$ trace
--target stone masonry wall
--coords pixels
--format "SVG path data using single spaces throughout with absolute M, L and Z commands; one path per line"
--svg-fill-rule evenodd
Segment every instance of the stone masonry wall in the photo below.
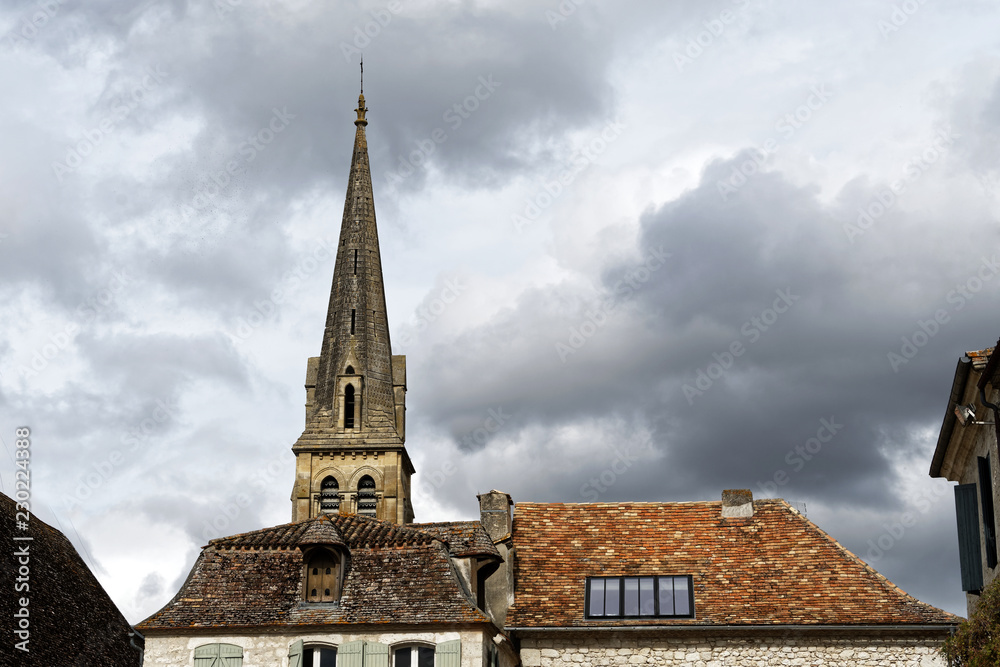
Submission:
M 770 667 L 783 666 L 812 667 L 946 667 L 938 652 L 943 638 L 901 638 L 848 635 L 835 636 L 805 635 L 785 636 L 706 636 L 702 634 L 663 638 L 632 636 L 626 633 L 599 633 L 586 636 L 574 634 L 568 636 L 538 639 L 524 638 L 520 647 L 523 667 L 570 667 L 655 665 L 662 667 Z
M 146 637 L 144 667 L 192 667 L 194 647 L 211 643 L 228 643 L 244 647 L 243 667 L 287 667 L 289 646 L 294 642 L 301 639 L 307 644 L 335 647 L 346 642 L 362 639 L 387 644 L 391 647 L 413 642 L 431 645 L 455 639 L 462 639 L 461 662 L 462 667 L 483 667 L 485 662 L 483 654 L 484 634 L 478 631 L 456 632 L 427 632 L 360 634 L 354 633 L 325 633 L 309 632 L 282 634 L 254 635 L 223 634 L 167 637 L 155 635 Z

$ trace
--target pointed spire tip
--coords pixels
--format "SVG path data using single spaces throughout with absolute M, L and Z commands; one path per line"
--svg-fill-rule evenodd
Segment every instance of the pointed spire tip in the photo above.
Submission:
M 364 114 L 367 112 L 363 91 L 363 54 L 362 54 L 360 66 L 361 68 L 361 87 L 359 97 L 358 107 L 356 110 L 358 116 L 355 122 L 355 126 L 367 126 L 367 121 Z

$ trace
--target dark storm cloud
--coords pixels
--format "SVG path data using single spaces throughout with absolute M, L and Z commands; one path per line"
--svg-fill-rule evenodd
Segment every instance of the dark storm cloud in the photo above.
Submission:
M 914 249 L 894 244 L 894 231 L 879 229 L 852 245 L 842 229 L 854 210 L 841 203 L 822 205 L 813 189 L 791 185 L 780 173 L 757 174 L 733 199 L 724 202 L 716 186 L 748 157 L 744 154 L 709 164 L 698 187 L 644 217 L 635 259 L 597 268 L 604 284 L 600 294 L 586 294 L 567 284 L 523 293 L 515 309 L 501 313 L 490 325 L 445 342 L 424 357 L 439 360 L 446 350 L 451 363 L 425 378 L 435 399 L 413 410 L 450 425 L 456 441 L 483 419 L 488 407 L 504 406 L 516 430 L 538 425 L 554 431 L 596 414 L 624 414 L 654 429 L 653 447 L 664 454 L 663 466 L 632 471 L 628 488 L 614 488 L 613 497 L 654 500 L 714 497 L 720 488 L 752 486 L 759 495 L 787 495 L 868 508 L 899 508 L 888 452 L 922 452 L 918 427 L 936 427 L 955 360 L 966 348 L 989 344 L 975 335 L 990 328 L 995 287 L 974 295 L 979 301 L 965 301 L 954 288 L 985 266 L 977 253 L 966 267 L 943 267 L 933 244 Z M 573 498 L 581 480 L 553 479 L 547 491 Z M 658 269 L 642 270 L 655 249 L 667 249 L 670 255 Z M 915 302 L 894 300 L 900 281 L 921 296 Z M 921 344 L 910 361 L 904 338 Z M 897 256 L 887 260 L 885 250 L 895 245 Z M 476 377 L 472 387 L 461 378 Z M 942 271 L 955 282 L 941 281 Z

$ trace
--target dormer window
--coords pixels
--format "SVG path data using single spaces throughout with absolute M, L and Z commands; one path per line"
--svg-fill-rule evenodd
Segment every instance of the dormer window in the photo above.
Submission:
M 305 584 L 304 588 L 306 602 L 335 602 L 339 600 L 342 580 L 342 559 L 339 555 L 328 549 L 319 549 L 309 554 L 306 569 Z
M 694 618 L 691 576 L 682 576 L 594 577 L 587 579 L 585 606 L 588 618 L 629 618 L 655 617 Z

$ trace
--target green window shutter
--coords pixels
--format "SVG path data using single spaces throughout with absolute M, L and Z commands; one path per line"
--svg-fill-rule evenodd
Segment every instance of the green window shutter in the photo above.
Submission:
M 453 640 L 437 644 L 436 649 L 436 667 L 460 667 L 461 663 L 461 640 Z
M 194 667 L 220 667 L 219 659 L 220 651 L 220 644 L 207 644 L 195 648 L 194 655 Z
M 389 667 L 389 648 L 387 644 L 376 642 L 364 642 L 364 667 Z
M 302 663 L 303 645 L 303 640 L 298 640 L 289 647 L 289 667 L 301 667 Z
M 954 488 L 960 559 L 960 567 L 962 586 L 963 591 L 979 593 L 983 586 L 982 563 L 979 519 L 978 514 L 977 487 L 975 483 L 958 485 Z
M 242 667 L 243 659 L 243 648 L 237 645 L 227 644 L 219 644 L 219 652 L 220 658 L 219 667 Z
M 364 646 L 365 642 L 361 640 L 342 644 L 338 647 L 337 654 L 337 663 L 338 667 L 364 667 L 363 656 Z

